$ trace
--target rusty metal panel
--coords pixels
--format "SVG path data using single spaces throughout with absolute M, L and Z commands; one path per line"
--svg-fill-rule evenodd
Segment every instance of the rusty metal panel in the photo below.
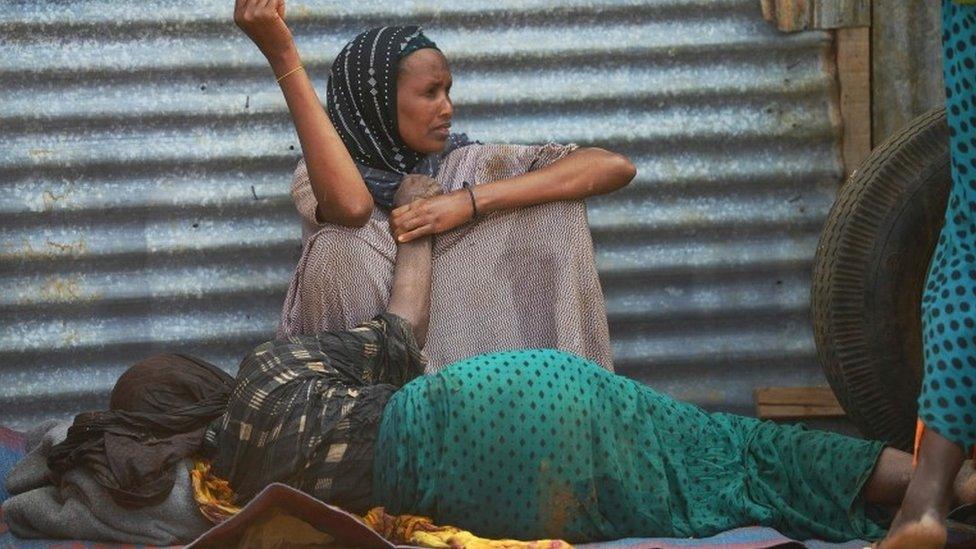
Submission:
M 756 0 L 569 0 L 554 7 L 540 0 L 289 2 L 289 21 L 316 85 L 321 91 L 331 58 L 358 30 L 386 22 L 421 23 L 447 54 L 455 71 L 456 127 L 483 141 L 534 143 L 550 140 L 603 146 L 630 155 L 640 169 L 636 181 L 620 193 L 590 201 L 589 212 L 607 303 L 618 371 L 712 408 L 749 412 L 754 386 L 822 383 L 807 315 L 810 267 L 820 228 L 841 177 L 831 37 L 826 31 L 781 35 L 764 22 Z M 272 335 L 299 249 L 299 224 L 287 192 L 299 148 L 283 101 L 263 58 L 230 21 L 232 2 L 139 0 L 15 1 L 0 13 L 0 383 L 1 422 L 16 426 L 105 405 L 107 391 L 126 365 L 151 352 L 179 349 L 202 356 L 233 372 L 242 354 Z
M 909 123 L 914 118 L 945 102 L 944 85 L 942 71 L 941 22 L 941 2 L 929 0 L 875 0 L 872 15 L 872 124 L 873 142 L 877 145 Z

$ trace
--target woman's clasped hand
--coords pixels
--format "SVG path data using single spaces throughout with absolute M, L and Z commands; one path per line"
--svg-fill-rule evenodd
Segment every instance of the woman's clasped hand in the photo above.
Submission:
M 390 228 L 399 243 L 408 242 L 420 237 L 442 233 L 458 227 L 472 219 L 475 213 L 473 199 L 467 190 L 461 190 L 420 199 L 394 209 L 390 216 Z

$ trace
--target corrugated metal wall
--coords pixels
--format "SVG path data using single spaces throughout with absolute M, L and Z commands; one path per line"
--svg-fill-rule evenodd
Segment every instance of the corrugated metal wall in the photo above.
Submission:
M 916 117 L 946 102 L 942 70 L 941 17 L 941 2 L 932 0 L 874 0 L 872 15 L 872 140 L 876 146 L 905 126 Z
M 608 307 L 618 371 L 709 407 L 749 412 L 754 386 L 821 383 L 807 315 L 810 265 L 819 231 L 841 176 L 830 34 L 818 32 L 780 35 L 761 20 L 758 0 L 571 0 L 554 7 L 540 0 L 400 1 L 289 3 L 289 22 L 320 91 L 332 56 L 360 29 L 386 22 L 421 22 L 450 57 L 455 72 L 456 128 L 484 141 L 574 141 L 624 152 L 639 166 L 639 176 L 626 191 L 591 202 L 589 211 Z M 288 196 L 290 173 L 298 157 L 298 143 L 272 75 L 260 55 L 231 22 L 232 1 L 7 1 L 0 17 L 0 419 L 15 426 L 104 405 L 106 392 L 126 365 L 150 352 L 180 348 L 203 356 L 233 372 L 242 353 L 271 336 L 299 248 L 299 226 Z

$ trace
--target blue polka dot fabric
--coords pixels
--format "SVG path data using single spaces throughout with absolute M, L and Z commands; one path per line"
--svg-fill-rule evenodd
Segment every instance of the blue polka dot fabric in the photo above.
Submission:
M 942 17 L 947 118 L 950 131 L 952 184 L 944 224 L 928 273 L 922 303 L 923 347 L 925 370 L 922 391 L 919 398 L 919 416 L 928 428 L 961 446 L 968 447 L 976 443 L 976 92 L 976 6 L 958 5 L 949 0 L 943 0 Z
M 882 443 L 726 414 L 709 414 L 698 407 L 669 398 L 636 381 L 613 374 L 580 357 L 556 350 L 530 349 L 477 356 L 455 363 L 438 373 L 418 378 L 398 390 L 386 407 L 375 452 L 373 499 L 389 512 L 431 516 L 438 523 L 455 525 L 489 538 L 545 539 L 554 537 L 576 543 L 648 536 L 707 537 L 739 526 L 760 525 L 773 527 L 794 539 L 819 538 L 834 541 L 878 538 L 885 531 L 868 517 L 878 517 L 858 496 L 883 447 Z

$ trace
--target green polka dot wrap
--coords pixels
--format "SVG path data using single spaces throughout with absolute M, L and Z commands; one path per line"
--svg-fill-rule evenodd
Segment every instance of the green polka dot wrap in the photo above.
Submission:
M 927 427 L 963 448 L 976 445 L 976 6 L 956 6 L 945 0 L 942 5 L 943 71 L 945 81 L 947 122 L 949 126 L 952 182 L 943 225 L 929 267 L 921 305 L 924 378 L 919 398 L 919 415 Z
M 884 534 L 881 526 L 870 519 L 858 494 L 878 459 L 883 444 L 721 413 L 710 414 L 692 405 L 676 401 L 626 377 L 617 376 L 578 356 L 555 350 L 518 350 L 481 355 L 455 363 L 438 373 L 416 379 L 397 391 L 385 409 L 374 461 L 373 499 L 390 512 L 432 516 L 437 523 L 455 525 L 486 537 L 530 539 L 560 538 L 574 543 L 644 536 L 706 537 L 738 526 L 767 525 L 799 540 L 814 537 L 827 540 L 874 539 Z

